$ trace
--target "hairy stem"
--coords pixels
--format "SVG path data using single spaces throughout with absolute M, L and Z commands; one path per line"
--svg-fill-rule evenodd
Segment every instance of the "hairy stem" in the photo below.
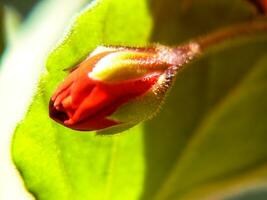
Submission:
M 246 37 L 260 33 L 264 33 L 264 31 L 267 35 L 267 18 L 264 19 L 255 21 L 251 21 L 244 23 L 225 28 L 222 29 L 214 32 L 205 36 L 200 37 L 192 41 L 197 44 L 198 44 L 201 50 L 204 51 L 222 43 L 230 40 L 239 38 L 244 37 Z

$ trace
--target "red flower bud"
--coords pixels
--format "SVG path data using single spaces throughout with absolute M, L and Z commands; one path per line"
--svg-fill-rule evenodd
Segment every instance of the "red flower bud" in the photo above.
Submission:
M 195 43 L 190 45 L 173 49 L 162 46 L 157 46 L 149 48 L 135 48 L 113 47 L 99 47 L 93 52 L 70 73 L 52 96 L 49 106 L 50 113 L 50 117 L 59 123 L 72 129 L 83 131 L 104 130 L 121 131 L 149 118 L 157 111 L 163 100 L 167 90 L 170 87 L 172 79 L 176 73 L 179 66 L 183 65 L 199 51 Z

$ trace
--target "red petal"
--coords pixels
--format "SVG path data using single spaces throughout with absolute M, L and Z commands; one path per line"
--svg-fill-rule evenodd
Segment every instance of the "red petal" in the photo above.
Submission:
M 100 110 L 113 102 L 115 98 L 113 97 L 111 93 L 100 86 L 96 86 L 89 95 L 85 98 L 83 100 L 79 106 L 76 110 L 73 116 L 70 120 L 65 121 L 64 124 L 69 125 L 70 125 L 79 121 L 82 121 L 87 118 L 93 115 Z

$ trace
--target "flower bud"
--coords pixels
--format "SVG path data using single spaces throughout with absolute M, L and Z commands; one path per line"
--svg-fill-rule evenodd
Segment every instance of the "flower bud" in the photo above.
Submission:
M 74 130 L 87 131 L 97 131 L 103 133 L 113 133 L 122 131 L 152 117 L 159 109 L 163 101 L 167 91 L 170 87 L 171 83 L 179 68 L 190 60 L 199 52 L 198 45 L 193 43 L 189 45 L 176 48 L 171 48 L 163 46 L 158 46 L 147 48 L 106 47 L 99 47 L 94 51 L 69 74 L 56 90 L 52 96 L 49 105 L 50 117 L 59 123 Z

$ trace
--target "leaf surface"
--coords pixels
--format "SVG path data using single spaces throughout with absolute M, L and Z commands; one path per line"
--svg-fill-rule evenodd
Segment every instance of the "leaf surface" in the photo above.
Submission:
M 72 131 L 57 124 L 48 118 L 48 104 L 51 93 L 66 74 L 64 69 L 73 65 L 88 55 L 99 44 L 117 45 L 121 44 L 134 45 L 144 45 L 148 39 L 151 27 L 151 22 L 145 2 L 141 0 L 126 2 L 122 1 L 100 0 L 91 3 L 75 18 L 69 32 L 62 41 L 50 54 L 47 61 L 47 67 L 48 73 L 43 76 L 39 84 L 39 90 L 35 96 L 33 101 L 25 118 L 17 128 L 13 141 L 13 158 L 24 179 L 29 190 L 39 199 L 121 199 L 127 196 L 131 199 L 136 199 L 141 195 L 144 172 L 144 167 L 142 140 L 142 129 L 141 125 L 123 134 L 112 137 L 103 137 L 97 136 L 93 133 L 83 133 Z M 127 14 L 131 9 L 136 11 L 134 16 Z M 129 175 L 135 174 L 134 179 Z M 123 167 L 127 164 L 128 168 Z

